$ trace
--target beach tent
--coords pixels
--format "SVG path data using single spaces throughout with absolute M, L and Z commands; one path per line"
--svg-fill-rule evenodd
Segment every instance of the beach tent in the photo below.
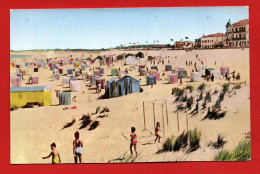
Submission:
M 178 72 L 178 76 L 179 80 L 182 76 L 182 78 L 186 78 L 187 76 L 187 71 L 185 70 L 179 70 Z
M 145 69 L 145 65 L 139 65 L 138 72 L 140 72 L 140 69 Z
M 86 70 L 86 66 L 84 65 L 82 65 L 81 68 L 84 72 Z
M 91 85 L 96 85 L 96 80 L 94 80 L 100 78 L 100 76 L 94 75 L 96 76 L 92 76 L 91 81 Z
M 87 72 L 87 78 L 90 82 L 91 79 L 91 76 L 95 74 L 89 72 L 88 74 Z
M 174 68 L 181 71 L 186 69 L 185 68 L 185 67 L 181 66 L 177 68 Z
M 125 60 L 126 61 L 126 65 L 132 65 L 137 63 L 137 62 L 136 58 L 132 56 L 128 56 Z
M 76 80 L 75 81 L 73 80 L 70 81 L 70 86 L 71 92 L 76 92 L 80 91 L 80 81 Z
M 101 84 L 101 89 L 105 89 L 106 83 L 105 79 L 101 78 L 99 78 L 95 79 L 96 83 L 95 81 L 96 84 L 99 83 Z
M 211 73 L 209 72 L 215 69 L 213 68 L 206 68 L 205 71 L 205 75 L 208 76 L 206 75 L 210 76 Z
M 72 81 L 77 81 L 77 78 L 69 78 L 69 86 L 71 82 Z
M 159 81 L 160 79 L 160 73 L 158 72 L 149 72 L 149 75 L 153 75 L 156 76 L 156 81 Z
M 147 85 L 156 84 L 156 76 L 154 75 L 148 75 L 147 78 Z
M 67 69 L 67 73 L 68 75 L 72 75 L 73 73 L 73 69 Z
M 147 69 L 145 68 L 141 68 L 140 71 L 140 76 L 144 76 L 147 75 Z
M 126 76 L 122 77 L 122 78 L 118 80 L 119 88 L 119 92 L 120 90 L 119 94 L 120 96 L 122 95 L 126 95 L 132 93 L 139 93 L 140 91 L 140 82 L 137 80 L 129 76 Z
M 172 66 L 170 65 L 165 65 L 165 71 L 172 71 Z
M 99 68 L 100 74 L 104 74 L 104 68 L 100 68 L 99 66 L 98 70 Z
M 58 69 L 59 73 L 59 74 L 63 74 L 63 69 Z
M 206 66 L 198 66 L 198 72 L 202 73 L 201 74 L 201 75 L 205 75 L 205 69 L 208 67 Z
M 176 74 L 168 74 L 168 83 L 171 84 L 178 83 L 178 75 Z
M 70 105 L 71 103 L 71 92 L 59 92 L 59 105 Z
M 221 75 L 225 75 L 227 73 L 228 76 L 229 74 L 229 67 L 223 66 L 221 68 L 220 66 Z
M 118 74 L 118 69 L 112 69 L 111 72 L 112 77 L 113 76 L 117 76 Z
M 213 73 L 214 76 L 214 79 L 217 80 L 221 80 L 221 71 L 213 70 L 211 72 L 210 70 L 210 75 L 211 77 Z
M 69 83 L 69 81 L 70 77 L 65 77 L 67 76 L 63 77 L 62 78 L 63 85 L 68 85 Z
M 40 105 L 49 106 L 52 104 L 52 92 L 50 91 L 46 91 L 46 87 L 44 86 L 37 86 L 35 87 L 11 87 L 10 90 L 10 107 L 13 108 L 19 108 L 24 106 L 28 103 L 39 103 Z
M 155 58 L 156 57 L 150 56 L 148 56 L 148 61 L 154 60 Z
M 159 68 L 156 66 L 151 66 L 151 69 L 153 69 L 157 70 Z
M 39 83 L 39 79 L 38 76 L 32 76 L 32 84 L 38 84 Z
M 201 73 L 199 72 L 191 72 L 191 81 L 193 82 L 197 82 L 201 80 Z
M 20 77 L 16 76 L 12 77 L 11 78 L 11 85 L 14 87 L 20 87 L 21 85 Z
M 94 70 L 94 74 L 98 76 L 100 76 L 100 70 Z
M 34 68 L 34 72 L 38 72 L 38 68 Z

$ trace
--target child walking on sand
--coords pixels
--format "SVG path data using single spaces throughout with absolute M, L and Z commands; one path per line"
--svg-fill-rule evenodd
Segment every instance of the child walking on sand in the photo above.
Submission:
M 133 153 L 132 148 L 133 146 L 136 153 L 136 157 L 137 155 L 137 149 L 136 144 L 137 146 L 137 139 L 136 141 L 137 135 L 135 134 L 136 128 L 135 127 L 131 127 L 131 134 L 130 135 L 131 139 L 130 142 L 131 140 L 130 145 L 130 151 L 132 155 Z
M 61 161 L 59 153 L 57 149 L 56 150 L 56 145 L 57 144 L 53 143 L 51 145 L 51 151 L 49 155 L 45 157 L 41 157 L 44 159 L 46 159 L 50 157 L 51 155 L 52 157 L 52 164 L 59 164 Z
M 156 142 L 157 138 L 159 143 L 160 143 L 160 140 L 161 136 L 159 135 L 160 127 L 160 122 L 158 122 L 156 123 L 155 134 L 156 138 L 155 141 Z
M 77 163 L 79 158 L 79 163 L 82 163 L 82 151 L 83 143 L 79 138 L 79 132 L 77 131 L 74 133 L 75 139 L 73 142 L 73 151 L 74 159 L 75 163 Z

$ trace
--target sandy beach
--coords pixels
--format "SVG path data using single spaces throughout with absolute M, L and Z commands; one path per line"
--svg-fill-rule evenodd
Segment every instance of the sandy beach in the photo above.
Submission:
M 32 108 L 20 108 L 10 112 L 11 142 L 11 164 L 28 164 L 51 163 L 51 159 L 42 160 L 42 157 L 50 153 L 50 143 L 55 142 L 61 156 L 61 163 L 74 163 L 72 152 L 73 148 L 74 132 L 79 131 L 84 145 L 83 150 L 83 163 L 106 163 L 126 154 L 130 154 L 129 148 L 130 142 L 130 131 L 132 126 L 136 127 L 137 141 L 137 150 L 140 156 L 136 162 L 190 161 L 212 161 L 216 154 L 222 149 L 215 149 L 207 145 L 212 141 L 216 141 L 218 134 L 222 134 L 226 142 L 223 149 L 232 149 L 246 137 L 245 133 L 250 132 L 250 88 L 249 49 L 236 49 L 221 49 L 195 50 L 188 52 L 181 50 L 172 50 L 158 51 L 152 50 L 142 51 L 146 56 L 138 61 L 136 65 L 145 65 L 150 69 L 152 64 L 147 60 L 147 56 L 159 56 L 166 57 L 164 64 L 157 64 L 161 80 L 154 86 L 146 85 L 146 76 L 140 76 L 138 70 L 130 71 L 128 75 L 140 81 L 143 92 L 107 99 L 97 99 L 106 92 L 104 88 L 99 94 L 93 87 L 88 87 L 90 82 L 79 77 L 81 92 L 72 92 L 71 97 L 76 99 L 71 101 L 71 105 L 66 106 L 70 109 L 63 110 L 64 105 L 60 105 L 55 90 L 69 90 L 69 85 L 63 85 L 62 80 L 53 80 L 53 72 L 48 68 L 39 68 L 39 72 L 33 72 L 33 67 L 22 67 L 27 73 L 21 83 L 21 87 L 32 86 L 40 86 L 44 83 L 51 83 L 52 93 L 52 105 Z M 238 81 L 230 80 L 230 92 L 235 83 L 242 82 L 241 88 L 226 94 L 221 106 L 222 111 L 227 111 L 223 118 L 216 120 L 202 120 L 208 112 L 200 109 L 198 114 L 193 116 L 188 113 L 188 127 L 190 131 L 197 127 L 201 132 L 200 149 L 186 154 L 184 150 L 177 152 L 168 152 L 156 153 L 162 149 L 162 145 L 166 138 L 174 134 L 175 138 L 187 129 L 186 122 L 186 114 L 183 110 L 178 112 L 179 122 L 179 131 L 178 129 L 176 107 L 179 102 L 175 102 L 175 96 L 171 94 L 174 87 L 182 88 L 192 84 L 195 90 L 187 96 L 196 96 L 200 94 L 197 89 L 200 84 L 205 83 L 205 90 L 213 93 L 215 89 L 222 90 L 222 84 L 229 82 L 222 78 L 211 83 L 203 79 L 199 82 L 190 82 L 190 78 L 183 79 L 183 84 L 168 84 L 167 75 L 171 72 L 165 71 L 165 65 L 169 64 L 175 67 L 184 66 L 189 77 L 195 66 L 186 66 L 185 61 L 192 61 L 200 65 L 196 58 L 203 60 L 205 66 L 219 70 L 221 66 L 228 66 L 230 72 L 239 72 L 242 78 Z M 14 58 L 9 61 L 15 63 L 31 61 L 35 58 L 39 59 L 67 57 L 71 55 L 75 58 L 87 57 L 91 54 L 93 58 L 106 55 L 128 53 L 137 54 L 139 50 L 111 50 L 113 51 L 95 52 L 30 51 L 24 52 L 11 52 L 12 55 L 19 54 L 31 55 L 31 58 Z M 90 131 L 88 126 L 83 129 L 79 129 L 81 125 L 80 117 L 89 113 L 92 121 L 99 121 L 100 125 L 95 129 Z M 155 105 L 156 122 L 161 122 L 161 143 L 154 143 L 153 101 Z M 111 79 L 111 68 L 104 64 L 104 73 L 101 77 L 107 80 Z M 124 65 L 125 60 L 114 62 L 114 68 L 126 69 L 130 70 L 130 65 Z M 39 84 L 26 84 L 28 78 L 35 73 L 39 78 Z M 98 106 L 109 108 L 109 112 L 102 114 L 93 114 Z M 214 105 L 220 93 L 212 94 L 212 101 L 207 104 L 208 107 Z M 93 67 L 99 67 L 99 63 L 94 63 L 85 71 L 93 73 Z M 61 129 L 73 119 L 77 120 L 70 128 Z M 146 130 L 144 130 L 143 107 L 143 101 L 145 105 Z M 73 64 L 61 67 L 65 74 L 68 68 L 73 68 Z M 16 68 L 10 68 L 10 76 L 16 75 Z M 165 102 L 167 103 L 168 115 L 168 124 L 166 118 Z M 162 108 L 163 106 L 164 122 L 162 118 Z M 198 104 L 201 109 L 202 101 Z M 74 105 L 77 109 L 71 109 Z M 163 132 L 163 121 L 165 131 Z M 196 107 L 194 103 L 192 109 Z M 117 79 L 117 76 L 112 76 Z

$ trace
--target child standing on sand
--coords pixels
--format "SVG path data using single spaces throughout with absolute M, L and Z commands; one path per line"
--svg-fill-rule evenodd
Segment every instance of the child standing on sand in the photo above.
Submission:
M 156 123 L 155 134 L 156 138 L 155 141 L 156 142 L 157 138 L 159 143 L 160 143 L 160 140 L 161 136 L 159 135 L 160 127 L 160 122 L 158 122 Z
M 130 149 L 131 155 L 133 153 L 132 149 L 133 145 L 136 153 L 136 157 L 137 155 L 137 149 L 136 144 L 137 146 L 137 139 L 136 141 L 137 135 L 135 134 L 136 128 L 135 127 L 131 127 L 131 134 L 130 135 L 131 139 L 130 142 L 131 140 L 130 145 Z
M 45 157 L 41 157 L 44 159 L 46 159 L 50 157 L 51 155 L 52 157 L 52 164 L 59 164 L 61 161 L 59 153 L 57 149 L 56 150 L 56 145 L 57 144 L 53 143 L 51 145 L 51 151 L 49 155 Z
M 74 133 L 75 139 L 73 142 L 73 150 L 74 160 L 76 164 L 78 161 L 78 157 L 79 159 L 79 163 L 82 163 L 82 151 L 83 143 L 79 138 L 79 132 L 77 131 Z

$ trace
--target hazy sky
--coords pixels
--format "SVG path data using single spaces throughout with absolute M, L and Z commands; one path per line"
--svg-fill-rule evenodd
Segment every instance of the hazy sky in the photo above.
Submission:
M 230 18 L 232 24 L 240 20 L 248 19 L 248 7 L 191 7 L 189 8 L 132 8 L 110 9 L 55 9 L 33 10 L 12 10 L 10 13 L 10 28 L 11 50 L 45 49 L 53 49 L 57 48 L 66 49 L 68 48 L 73 49 L 77 48 L 88 49 L 96 49 L 113 47 L 136 42 L 142 44 L 155 42 L 152 40 L 159 40 L 159 44 L 174 43 L 169 40 L 174 38 L 174 42 L 181 39 L 185 39 L 186 35 L 191 41 L 204 35 L 220 32 L 225 32 L 225 25 Z

